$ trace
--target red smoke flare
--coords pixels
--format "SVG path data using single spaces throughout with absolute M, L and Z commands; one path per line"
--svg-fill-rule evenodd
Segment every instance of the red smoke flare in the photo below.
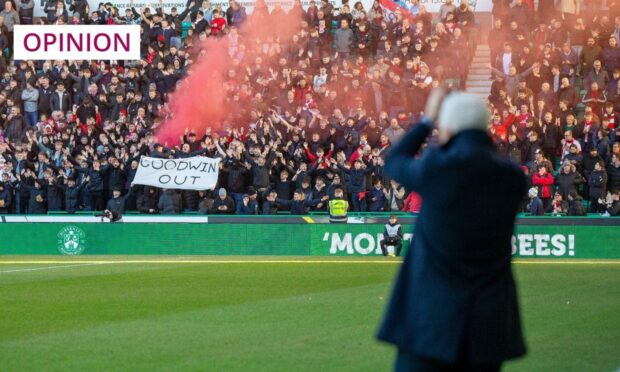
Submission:
M 245 44 L 245 55 L 237 64 L 229 55 L 230 39 L 228 35 L 217 37 L 209 37 L 196 47 L 200 49 L 196 60 L 190 67 L 189 74 L 169 98 L 169 109 L 172 116 L 159 126 L 156 134 L 159 142 L 177 143 L 185 128 L 194 129 L 200 138 L 207 128 L 218 130 L 223 129 L 228 120 L 239 109 L 228 104 L 228 100 L 237 89 L 226 83 L 228 70 L 234 67 L 240 84 L 248 82 L 246 70 L 254 67 L 255 59 L 261 56 L 264 67 L 276 67 L 279 56 L 266 52 L 265 44 L 272 47 L 277 43 L 282 49 L 291 41 L 293 37 L 303 26 L 299 13 L 293 10 L 287 14 L 276 10 L 270 14 L 259 8 L 252 14 L 238 30 L 238 44 Z

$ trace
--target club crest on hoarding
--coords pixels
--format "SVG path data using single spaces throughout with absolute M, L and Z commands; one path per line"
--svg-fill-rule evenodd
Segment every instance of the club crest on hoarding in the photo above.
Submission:
M 85 249 L 86 240 L 85 239 L 86 235 L 83 230 L 77 227 L 73 226 L 67 226 L 61 229 L 57 235 L 58 239 L 58 248 L 61 253 L 65 255 L 80 255 Z

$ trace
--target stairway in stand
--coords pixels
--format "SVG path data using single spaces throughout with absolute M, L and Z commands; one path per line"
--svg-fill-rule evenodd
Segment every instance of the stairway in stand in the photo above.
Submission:
M 490 93 L 492 83 L 491 76 L 491 72 L 487 67 L 490 61 L 490 50 L 487 44 L 478 44 L 469 72 L 466 83 L 466 92 L 478 95 L 481 99 L 486 99 Z

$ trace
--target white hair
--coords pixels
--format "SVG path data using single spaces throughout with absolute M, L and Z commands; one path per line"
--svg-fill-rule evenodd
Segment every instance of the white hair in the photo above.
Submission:
M 455 134 L 461 131 L 471 129 L 477 129 L 486 131 L 488 126 L 490 113 L 484 102 L 476 95 L 464 93 L 451 93 L 445 98 L 440 110 L 438 120 L 438 128 Z

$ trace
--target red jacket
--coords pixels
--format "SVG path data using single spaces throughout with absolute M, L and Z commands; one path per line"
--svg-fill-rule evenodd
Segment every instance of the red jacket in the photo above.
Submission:
M 493 126 L 495 130 L 495 134 L 499 137 L 503 135 L 507 135 L 508 132 L 510 127 L 513 123 L 515 119 L 515 115 L 514 114 L 510 114 L 504 121 L 497 125 L 493 123 Z
M 535 173 L 532 178 L 533 184 L 538 187 L 541 192 L 540 195 L 541 198 L 551 198 L 551 187 L 554 183 L 554 180 L 552 174 L 548 173 L 544 175 L 540 175 L 539 173 Z
M 215 36 L 219 35 L 226 25 L 226 20 L 223 18 L 216 18 L 211 21 L 210 27 L 211 31 L 211 34 Z
M 80 120 L 76 118 L 76 122 L 79 127 L 82 134 L 83 135 L 88 135 L 88 126 L 86 123 L 80 122 Z M 97 112 L 96 115 L 95 120 L 95 124 L 97 127 L 101 127 L 101 116 L 99 112 Z
M 307 85 L 303 88 L 299 86 L 298 85 L 295 89 L 295 99 L 296 103 L 300 106 L 303 106 L 305 102 L 305 94 L 308 93 L 312 93 L 311 86 Z
M 405 200 L 404 205 L 404 210 L 405 212 L 416 213 L 420 211 L 422 204 L 422 200 L 420 195 L 414 192 L 411 192 L 407 197 Z
M 330 148 L 330 151 L 324 157 L 321 163 L 316 167 L 320 169 L 325 169 L 329 167 L 329 162 L 332 156 L 333 152 Z M 307 156 L 311 162 L 312 166 L 314 166 L 316 161 L 318 160 L 318 157 L 314 154 L 307 148 L 305 150 Z

